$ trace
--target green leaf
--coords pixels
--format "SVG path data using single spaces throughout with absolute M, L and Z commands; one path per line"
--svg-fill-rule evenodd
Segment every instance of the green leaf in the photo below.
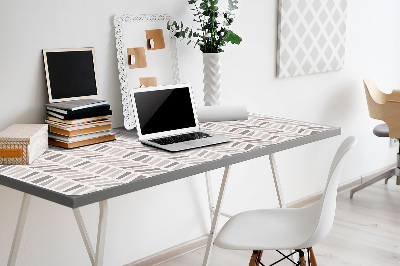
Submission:
M 228 10 L 232 11 L 238 9 L 237 3 L 239 2 L 236 0 L 228 0 Z
M 200 4 L 200 8 L 203 10 L 206 10 L 208 7 L 208 3 L 203 2 Z
M 229 29 L 227 36 L 227 41 L 231 42 L 233 44 L 240 44 L 242 40 L 242 38 L 236 34 L 234 33 L 230 30 Z
M 212 6 L 214 6 L 218 4 L 219 0 L 210 0 L 211 7 Z

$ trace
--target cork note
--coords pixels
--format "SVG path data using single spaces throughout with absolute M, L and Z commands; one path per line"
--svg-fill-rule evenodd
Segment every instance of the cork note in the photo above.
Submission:
M 165 47 L 165 43 L 162 29 L 157 29 L 153 30 L 146 30 L 147 46 L 148 50 L 164 49 Z
M 138 47 L 136 48 L 127 48 L 128 60 L 129 69 L 142 68 L 146 68 L 147 66 L 146 56 L 144 47 Z
M 145 78 L 140 78 L 140 87 L 144 86 L 145 87 L 157 86 L 157 78 L 155 77 L 143 77 Z

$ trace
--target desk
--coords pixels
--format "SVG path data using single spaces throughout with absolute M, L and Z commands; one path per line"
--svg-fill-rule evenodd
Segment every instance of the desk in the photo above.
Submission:
M 212 224 L 203 265 L 207 265 L 211 252 L 212 244 L 221 208 L 226 183 L 229 173 L 230 165 L 265 155 L 269 155 L 280 206 L 285 207 L 273 154 L 277 152 L 340 134 L 340 128 L 326 126 L 261 115 L 249 114 L 249 119 L 244 121 L 231 121 L 207 123 L 200 124 L 202 130 L 224 135 L 231 138 L 234 142 L 175 153 L 171 153 L 140 144 L 134 131 L 116 130 L 116 141 L 103 143 L 70 150 L 52 147 L 31 165 L 25 166 L 0 165 L 0 184 L 24 192 L 19 217 L 9 258 L 8 265 L 15 265 L 31 196 L 33 195 L 72 208 L 90 259 L 93 265 L 102 265 L 107 221 L 107 200 L 111 198 L 218 168 L 225 167 L 224 174 L 216 207 L 213 207 L 212 194 L 208 185 Z M 98 202 L 100 206 L 100 211 L 96 250 L 92 248 L 79 207 Z

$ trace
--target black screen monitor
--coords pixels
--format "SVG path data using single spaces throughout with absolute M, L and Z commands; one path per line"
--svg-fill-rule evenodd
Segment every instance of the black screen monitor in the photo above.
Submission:
M 80 99 L 85 98 L 93 98 L 98 95 L 95 63 L 94 48 L 80 48 L 78 49 L 47 49 L 43 51 L 48 91 L 49 95 L 49 102 L 56 102 Z

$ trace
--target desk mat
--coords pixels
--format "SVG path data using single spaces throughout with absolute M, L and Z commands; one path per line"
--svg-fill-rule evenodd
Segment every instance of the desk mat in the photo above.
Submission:
M 329 130 L 331 127 L 304 122 L 253 114 L 249 114 L 248 120 L 201 123 L 201 129 L 207 131 L 227 136 L 234 141 L 223 144 L 174 153 L 164 151 L 143 145 L 139 142 L 135 131 L 115 130 L 116 140 L 69 150 L 51 146 L 43 155 L 30 165 L 0 165 L 0 174 L 8 177 L 66 195 L 83 195 L 147 178 L 172 171 L 250 151 L 271 145 Z

